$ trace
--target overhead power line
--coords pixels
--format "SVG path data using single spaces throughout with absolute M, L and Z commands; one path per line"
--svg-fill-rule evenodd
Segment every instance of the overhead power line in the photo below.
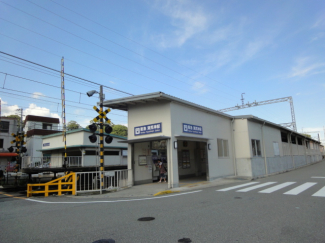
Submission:
M 66 18 L 60 15 L 37 4 L 27 0 L 29 2 L 39 7 L 40 8 L 45 10 L 69 22 L 87 31 L 108 41 L 123 48 L 152 62 L 167 69 L 185 77 L 192 80 L 196 81 L 196 79 L 177 71 L 151 59 L 128 48 L 105 37 L 89 29 L 85 28 L 85 27 Z M 112 53 L 128 60 L 144 67 L 170 78 L 187 84 L 188 83 L 184 81 L 173 77 L 157 70 L 147 66 L 115 52 L 108 49 L 95 43 L 84 38 L 74 34 L 69 31 L 64 30 L 63 28 L 59 27 L 39 18 L 24 11 L 9 5 L 10 6 L 20 11 L 24 12 L 24 13 L 40 20 L 46 23 L 72 35 L 90 43 Z M 207 85 L 207 87 L 218 90 L 217 89 L 211 86 Z M 222 92 L 228 95 L 234 96 L 234 95 L 224 92 Z
M 278 124 L 286 127 L 292 127 L 292 131 L 293 130 L 297 132 L 296 122 L 294 109 L 292 97 L 290 96 L 291 97 L 287 97 L 269 100 L 250 103 L 244 104 L 244 101 L 240 107 L 239 105 L 232 107 L 219 110 L 217 111 L 222 112 L 227 112 L 242 109 L 254 107 L 258 106 L 271 104 L 288 101 L 290 104 L 292 122 L 288 123 Z
M 110 31 L 116 34 L 117 35 L 122 37 L 140 46 L 145 48 L 150 51 L 177 64 L 178 65 L 183 67 L 201 76 L 205 77 L 222 85 L 231 89 L 242 92 L 238 90 L 223 83 L 219 81 L 215 80 L 208 76 L 200 73 L 195 70 L 184 65 L 171 58 L 164 55 L 144 45 L 113 30 L 105 26 L 100 23 L 93 20 L 67 7 L 52 0 L 49 0 L 52 2 L 86 19 Z M 152 61 L 156 63 L 155 61 L 150 59 L 139 53 L 135 52 L 132 50 L 129 51 L 131 51 L 136 54 L 142 57 Z M 128 48 L 125 47 L 121 45 L 110 40 L 113 43 L 125 49 L 129 50 Z M 70 22 L 72 21 L 70 21 L 65 18 L 58 15 L 58 16 Z M 171 69 L 159 63 L 158 64 L 166 68 Z M 171 70 L 173 71 L 177 73 L 179 73 L 178 72 L 172 69 Z M 56 15 L 58 14 L 56 14 L 52 12 L 52 13 Z
M 37 66 L 43 67 L 43 68 L 54 71 L 54 72 L 61 73 L 61 71 L 59 70 L 54 69 L 37 63 L 24 59 L 14 55 L 12 55 L 8 53 L 0 51 L 0 53 L 17 59 L 33 64 Z M 83 78 L 81 78 L 71 74 L 65 73 L 66 76 L 69 76 L 78 79 L 83 80 L 83 81 L 98 85 L 102 85 L 102 84 L 97 83 Z M 108 87 L 110 86 L 103 85 L 103 86 L 109 89 L 113 90 L 129 95 L 133 96 L 133 94 L 128 93 L 114 88 Z

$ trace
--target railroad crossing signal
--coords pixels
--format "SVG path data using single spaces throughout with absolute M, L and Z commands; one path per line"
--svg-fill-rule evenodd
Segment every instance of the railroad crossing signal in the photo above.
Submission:
M 23 133 L 18 133 L 17 131 L 17 134 L 12 133 L 11 135 L 15 138 L 11 143 L 12 144 L 16 143 L 16 145 L 14 146 L 9 147 L 8 150 L 9 152 L 13 152 L 13 147 L 15 147 L 17 148 L 16 151 L 18 154 L 22 152 L 24 153 L 28 151 L 27 150 L 26 147 L 21 146 L 26 144 L 26 142 L 24 142 L 24 137 L 28 136 L 27 135 Z M 21 151 L 20 149 L 21 147 Z
M 106 114 L 110 112 L 110 109 L 106 109 L 105 111 L 101 112 L 100 111 L 95 105 L 93 108 L 99 115 L 92 120 L 95 122 L 96 122 L 102 118 L 105 119 L 106 122 L 109 123 L 110 123 L 110 121 L 106 116 Z
M 104 120 L 108 123 L 110 123 L 110 121 L 106 116 L 106 114 L 110 112 L 110 109 L 108 109 L 102 112 L 95 106 L 93 108 L 99 115 L 92 120 L 95 122 L 96 122 L 100 120 L 101 119 L 106 119 Z M 89 129 L 93 134 L 89 136 L 89 139 L 91 143 L 95 143 L 97 141 L 97 137 L 95 133 L 97 129 L 97 125 L 98 124 L 94 123 L 90 125 L 89 124 Z M 101 125 L 105 126 L 105 133 L 110 134 L 112 131 L 112 127 L 109 125 L 107 124 L 103 124 Z M 105 138 L 105 142 L 109 144 L 112 142 L 113 138 L 109 135 L 108 134 Z M 99 133 L 102 134 L 102 133 L 103 132 Z M 102 137 L 101 140 L 103 139 Z

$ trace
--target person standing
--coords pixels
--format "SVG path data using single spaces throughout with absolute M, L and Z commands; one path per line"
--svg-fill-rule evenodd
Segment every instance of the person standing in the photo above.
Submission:
M 163 167 L 163 163 L 159 160 L 158 159 L 158 163 L 160 175 L 160 179 L 159 183 L 161 183 L 162 179 L 164 179 L 164 182 L 168 182 L 166 181 L 166 177 L 165 173 L 167 172 L 164 166 Z

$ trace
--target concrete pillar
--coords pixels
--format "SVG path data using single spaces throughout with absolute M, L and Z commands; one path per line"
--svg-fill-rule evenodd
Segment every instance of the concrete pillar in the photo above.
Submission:
M 128 177 L 128 186 L 132 186 L 134 185 L 133 172 L 134 168 L 133 163 L 134 145 L 132 144 L 128 144 L 128 150 L 127 161 Z
M 174 147 L 174 142 L 177 141 L 175 138 L 172 138 L 167 140 L 167 146 L 168 172 L 168 188 L 172 188 L 179 187 L 178 162 L 177 148 L 176 150 Z

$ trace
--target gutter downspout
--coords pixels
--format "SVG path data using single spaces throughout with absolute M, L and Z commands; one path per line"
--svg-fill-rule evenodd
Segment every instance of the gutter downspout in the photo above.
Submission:
M 268 174 L 267 162 L 266 157 L 265 145 L 264 136 L 264 130 L 265 122 L 264 122 L 261 128 L 262 135 L 263 149 L 264 156 L 265 172 L 266 177 Z
M 306 146 L 306 140 L 305 137 L 303 141 L 304 151 L 305 157 L 306 165 L 308 165 L 307 155 Z
M 81 166 L 84 167 L 84 149 L 79 148 L 80 152 L 81 150 L 81 156 L 82 154 L 81 159 Z
M 290 141 L 289 139 L 290 143 L 290 148 L 292 163 L 293 165 L 293 169 L 295 169 L 295 165 L 294 160 L 292 149 L 292 131 L 290 134 Z
M 231 130 L 232 137 L 231 135 L 232 140 L 233 160 L 234 174 L 234 176 L 237 176 L 237 171 L 236 156 L 236 150 L 234 140 L 234 117 L 231 122 L 231 128 L 232 132 Z

